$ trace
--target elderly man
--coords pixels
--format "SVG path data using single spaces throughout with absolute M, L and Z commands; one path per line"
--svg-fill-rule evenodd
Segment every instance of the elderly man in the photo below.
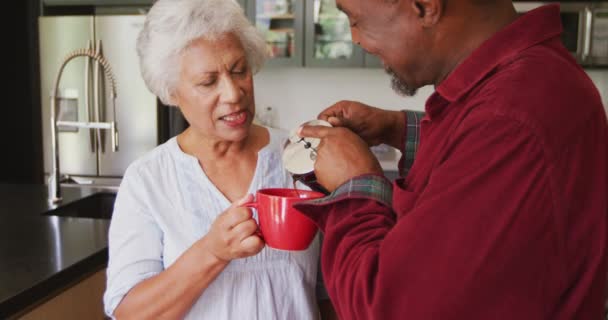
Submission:
M 337 0 L 339 6 L 350 18 L 353 40 L 369 52 L 378 55 L 393 78 L 393 87 L 402 94 L 412 94 L 421 86 L 433 84 L 437 91 L 427 100 L 425 117 L 420 120 L 420 147 L 409 174 L 392 184 L 382 176 L 382 170 L 367 146 L 385 142 L 409 154 L 408 142 L 416 138 L 417 119 L 413 114 L 385 111 L 353 102 L 340 102 L 321 113 L 320 118 L 329 120 L 335 127 L 302 127 L 300 136 L 321 138 L 315 170 L 319 182 L 333 193 L 326 198 L 301 204 L 297 207 L 316 221 L 325 234 L 322 256 L 322 268 L 330 296 L 342 319 L 598 319 L 602 316 L 606 275 L 608 167 L 608 131 L 606 118 L 598 91 L 560 41 L 561 25 L 558 5 L 548 5 L 519 17 L 510 0 Z

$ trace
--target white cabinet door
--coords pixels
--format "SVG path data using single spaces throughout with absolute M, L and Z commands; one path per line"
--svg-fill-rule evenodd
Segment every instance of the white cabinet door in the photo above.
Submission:
M 307 0 L 305 25 L 306 35 L 306 46 L 305 65 L 308 67 L 364 67 L 364 59 L 363 50 L 352 42 L 352 39 L 348 17 L 338 9 L 335 0 Z
M 267 62 L 268 66 L 303 66 L 304 42 L 304 9 L 305 5 L 304 0 L 248 0 L 247 3 L 249 18 L 263 35 L 266 41 L 268 53 L 270 57 Z

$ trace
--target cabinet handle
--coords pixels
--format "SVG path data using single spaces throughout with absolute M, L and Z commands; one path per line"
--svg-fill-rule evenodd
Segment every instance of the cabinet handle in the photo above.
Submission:
M 93 82 L 93 92 L 94 96 L 93 99 L 95 122 L 103 122 L 102 115 L 100 105 L 101 99 L 101 95 L 100 93 L 101 89 L 100 68 L 100 64 L 96 63 L 94 67 Z M 100 129 L 96 129 L 96 133 L 97 143 L 99 150 L 103 153 L 105 153 L 105 145 L 104 132 Z M 95 53 L 98 57 L 102 55 L 101 40 L 98 40 L 95 49 Z
M 591 9 L 588 5 L 585 9 L 585 20 L 584 37 L 584 41 L 582 59 L 583 62 L 587 62 L 587 59 L 590 57 L 592 36 L 594 15 L 592 8 Z
M 105 86 L 105 82 L 102 81 L 106 79 L 111 87 L 110 96 L 112 106 L 113 118 L 111 122 L 107 122 L 110 124 L 111 136 L 110 134 L 112 152 L 117 152 L 119 149 L 119 136 L 117 123 L 116 102 L 116 95 L 115 78 L 110 66 L 103 56 L 102 41 L 98 40 L 95 50 L 95 54 L 99 59 L 96 60 L 94 71 L 94 101 L 96 122 L 104 122 L 106 117 L 107 106 Z M 100 153 L 105 153 L 105 132 L 98 128 L 97 131 L 97 139 Z M 106 77 L 100 74 L 100 68 L 103 68 L 102 72 Z
M 85 55 L 84 83 L 84 89 L 83 96 L 86 118 L 86 122 L 92 122 L 93 120 L 91 117 L 92 112 L 91 108 L 90 99 L 90 86 L 89 82 L 90 80 L 90 76 L 91 58 Z M 93 129 L 89 129 L 90 149 L 92 153 L 96 152 L 97 147 L 96 146 L 95 134 Z M 92 40 L 89 40 L 87 44 L 87 49 L 93 50 L 93 45 Z

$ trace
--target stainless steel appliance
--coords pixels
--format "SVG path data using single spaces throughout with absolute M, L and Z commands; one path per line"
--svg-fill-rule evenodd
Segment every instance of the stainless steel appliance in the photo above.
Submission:
M 52 16 L 39 18 L 41 95 L 45 173 L 52 172 L 51 128 L 49 120 L 51 116 L 51 96 L 56 75 L 67 55 L 77 49 L 89 49 L 101 55 L 111 66 L 116 86 L 115 111 L 112 104 L 111 91 L 105 82 L 103 68 L 90 57 L 76 59 L 65 66 L 58 91 L 57 106 L 59 165 L 62 174 L 67 174 L 79 182 L 94 185 L 117 184 L 131 162 L 158 145 L 157 98 L 148 91 L 141 77 L 135 48 L 136 38 L 146 17 L 142 15 L 101 15 L 96 16 Z M 113 153 L 111 132 L 97 128 L 65 126 L 59 124 L 72 122 L 116 122 L 121 147 Z
M 580 64 L 586 67 L 604 67 L 608 66 L 608 2 L 592 2 L 579 1 L 575 2 L 560 2 L 561 13 L 561 17 L 564 30 L 562 37 L 565 46 L 575 57 Z M 522 14 L 538 7 L 550 3 L 548 2 L 514 2 L 517 11 Z

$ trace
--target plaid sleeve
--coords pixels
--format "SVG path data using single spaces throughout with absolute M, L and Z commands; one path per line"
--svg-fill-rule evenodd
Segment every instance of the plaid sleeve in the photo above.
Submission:
M 300 202 L 294 206 L 304 205 L 321 206 L 337 202 L 344 199 L 351 198 L 362 198 L 374 200 L 388 207 L 392 207 L 392 183 L 385 176 L 370 174 L 366 174 L 354 178 L 341 185 L 333 192 L 327 196 L 322 198 Z
M 405 177 L 413 164 L 418 148 L 420 141 L 420 122 L 424 115 L 423 112 L 405 110 L 406 118 L 404 143 L 401 150 L 402 156 L 399 162 L 399 168 L 400 176 Z

